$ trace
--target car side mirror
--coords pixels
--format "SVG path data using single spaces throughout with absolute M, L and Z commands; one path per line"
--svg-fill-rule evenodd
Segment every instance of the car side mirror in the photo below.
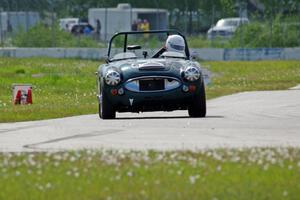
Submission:
M 194 52 L 191 53 L 190 57 L 192 60 L 196 60 L 198 56 L 198 53 L 194 51 Z
M 148 53 L 147 51 L 143 51 L 142 53 L 145 59 L 146 57 L 147 59 Z

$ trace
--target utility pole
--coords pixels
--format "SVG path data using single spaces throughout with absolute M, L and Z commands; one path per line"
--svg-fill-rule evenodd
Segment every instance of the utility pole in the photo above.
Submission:
M 184 30 L 186 36 L 187 34 L 187 20 L 188 22 L 187 18 L 188 8 L 187 0 L 185 0 L 185 4 L 184 19 Z
M 159 2 L 158 1 L 160 0 L 155 0 L 156 8 L 157 9 L 156 16 L 156 28 L 154 29 L 159 30 L 160 26 L 159 28 Z
M 269 47 L 272 48 L 272 42 L 273 28 L 273 0 L 269 0 L 269 1 L 271 8 L 271 13 L 269 17 L 270 17 L 270 36 Z
M 299 21 L 298 25 L 299 31 L 298 35 L 299 35 L 298 37 L 299 41 L 299 47 L 300 47 L 300 1 L 298 4 L 298 11 Z
M 212 10 L 211 25 L 211 29 L 214 25 L 215 15 L 215 6 L 216 5 L 212 4 Z M 211 39 L 211 45 L 213 48 L 214 44 L 214 40 L 215 36 L 213 34 L 213 37 Z
M 3 36 L 2 21 L 2 16 L 3 8 L 0 8 L 0 45 L 2 48 L 3 44 Z
M 54 0 L 49 0 L 51 11 L 51 27 L 52 39 L 51 44 L 52 42 L 52 47 L 55 47 L 55 24 L 54 20 L 55 22 L 54 9 Z

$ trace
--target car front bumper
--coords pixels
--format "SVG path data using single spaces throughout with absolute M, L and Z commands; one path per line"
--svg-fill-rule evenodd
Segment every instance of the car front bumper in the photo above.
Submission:
M 106 87 L 103 92 L 105 92 L 110 102 L 115 109 L 119 112 L 132 112 L 155 111 L 163 111 L 182 110 L 186 110 L 193 100 L 193 96 L 200 93 L 200 86 L 204 83 L 199 82 L 190 84 L 184 84 L 177 88 L 169 91 L 151 92 L 135 92 L 127 90 L 121 85 L 117 87 Z M 117 94 L 111 91 L 117 91 L 122 88 L 124 90 L 124 94 Z M 184 91 L 183 87 L 185 85 L 190 90 Z

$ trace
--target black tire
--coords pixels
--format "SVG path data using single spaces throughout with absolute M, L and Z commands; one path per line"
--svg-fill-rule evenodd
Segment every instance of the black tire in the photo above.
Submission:
M 114 108 L 109 101 L 109 100 L 106 94 L 102 92 L 102 90 L 101 88 L 100 95 L 99 112 L 99 117 L 102 119 L 115 119 L 116 115 L 116 112 Z
M 193 117 L 198 118 L 198 117 L 202 118 L 206 116 L 206 99 L 204 83 L 202 83 L 201 86 L 200 90 L 200 94 L 194 96 L 193 100 L 191 104 L 188 108 L 188 113 L 190 117 Z

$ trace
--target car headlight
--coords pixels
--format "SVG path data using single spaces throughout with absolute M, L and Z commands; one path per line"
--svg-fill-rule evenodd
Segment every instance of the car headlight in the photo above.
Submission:
M 105 80 L 106 84 L 113 86 L 114 86 L 120 83 L 121 79 L 121 77 L 120 73 L 114 70 L 108 70 L 105 76 Z
M 189 81 L 195 81 L 199 79 L 201 75 L 200 71 L 197 67 L 191 66 L 187 67 L 184 71 L 184 75 L 185 79 L 187 79 Z

